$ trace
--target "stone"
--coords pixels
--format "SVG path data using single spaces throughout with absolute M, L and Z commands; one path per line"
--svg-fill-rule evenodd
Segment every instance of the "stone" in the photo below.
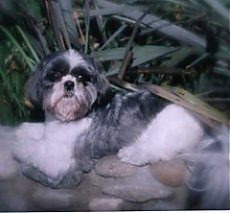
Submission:
M 97 174 L 106 177 L 115 177 L 113 178 L 120 177 L 124 177 L 133 175 L 138 169 L 139 168 L 135 166 L 130 164 L 122 163 L 116 155 L 111 155 L 103 158 L 98 161 L 95 167 Z
M 183 209 L 175 203 L 167 201 L 168 200 L 158 200 L 156 201 L 151 201 L 143 204 L 142 206 L 142 210 L 147 211 L 163 211 L 161 210 L 166 211 L 174 210 L 172 211 L 181 210 Z
M 111 195 L 124 200 L 134 202 L 144 202 L 153 199 L 161 199 L 166 198 L 172 195 L 172 192 L 169 187 L 166 186 L 160 183 L 154 179 L 148 166 L 144 166 L 146 167 L 139 167 L 139 168 L 135 174 L 131 176 L 120 178 L 107 178 L 110 179 L 109 185 L 108 183 L 100 186 L 101 188 L 102 193 L 106 194 L 107 195 Z
M 95 178 L 95 172 L 92 171 L 92 172 L 88 174 L 84 174 L 82 180 L 81 184 L 76 188 L 72 190 L 73 192 L 74 205 L 72 209 L 75 211 L 89 211 L 89 205 L 90 201 L 94 199 L 102 196 L 101 190 L 94 184 Z
M 70 209 L 74 202 L 72 193 L 68 192 L 72 190 L 58 189 L 59 190 L 53 189 L 52 189 L 45 187 L 42 186 L 38 188 L 32 196 L 33 201 L 35 205 L 44 210 L 50 210 L 55 211 L 65 209 Z
M 102 189 L 102 192 L 108 195 L 110 195 L 118 197 L 123 199 L 127 201 L 138 202 L 145 202 L 154 199 L 161 199 L 169 197 L 171 194 L 172 196 L 172 192 L 164 188 L 159 189 L 158 187 L 157 189 L 151 186 L 143 185 L 114 185 L 112 186 L 106 187 Z
M 22 212 L 30 210 L 28 208 L 27 201 L 22 195 L 18 194 L 13 194 L 7 193 L 2 197 L 0 199 L 0 211 L 2 212 L 6 212 L 13 211 L 11 212 L 18 211 L 22 211 Z
M 169 186 L 179 186 L 184 184 L 185 182 L 186 167 L 184 162 L 182 161 L 184 160 L 175 159 L 174 160 L 166 161 L 162 161 L 157 164 L 154 164 L 150 166 L 153 175 L 158 181 Z
M 28 190 L 30 186 L 30 184 L 27 186 L 21 177 L 19 177 L 15 179 L 11 179 L 7 181 L 0 181 L 0 212 L 18 211 L 22 211 L 22 212 L 26 211 L 30 211 L 29 198 L 29 194 Z
M 99 198 L 94 198 L 94 199 L 90 201 L 89 206 L 89 210 L 94 211 L 121 211 L 122 209 L 123 204 L 124 206 L 124 201 L 122 199 L 116 198 L 101 197 Z
M 164 210 L 164 211 L 173 210 L 173 211 L 178 210 L 182 210 L 186 209 L 186 201 L 187 197 L 186 192 L 186 187 L 184 186 L 180 186 L 178 187 L 174 187 L 173 190 L 174 192 L 174 196 L 172 196 L 168 199 L 160 200 L 155 200 L 143 203 L 142 206 L 142 210 L 146 211 L 155 210 L 159 211 Z

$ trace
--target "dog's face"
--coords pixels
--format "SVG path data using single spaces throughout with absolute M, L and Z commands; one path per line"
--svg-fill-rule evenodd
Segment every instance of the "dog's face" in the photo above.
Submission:
M 45 112 L 52 115 L 57 119 L 63 121 L 69 121 L 79 119 L 83 117 L 88 113 L 95 102 L 99 102 L 106 94 L 110 89 L 109 84 L 104 75 L 99 72 L 92 59 L 87 56 L 83 55 L 73 49 L 67 51 L 55 53 L 48 56 L 43 60 L 40 63 L 29 79 L 26 85 L 25 92 L 26 97 L 35 105 L 42 106 Z

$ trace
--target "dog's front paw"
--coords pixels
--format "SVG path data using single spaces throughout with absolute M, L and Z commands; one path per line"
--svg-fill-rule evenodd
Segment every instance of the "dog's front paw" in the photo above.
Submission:
M 143 152 L 139 151 L 141 150 L 137 148 L 139 147 L 133 146 L 128 146 L 119 150 L 118 155 L 119 158 L 122 162 L 131 164 L 139 166 L 145 165 L 149 162 L 148 161 L 145 156 Z
M 82 172 L 77 170 L 70 170 L 63 174 L 58 175 L 57 177 L 53 177 L 49 176 L 31 164 L 23 163 L 21 161 L 20 166 L 21 170 L 24 175 L 30 179 L 35 180 L 33 181 L 39 182 L 45 186 L 47 186 L 54 189 L 63 188 L 71 188 L 75 187 L 79 185 L 81 180 L 81 176 Z

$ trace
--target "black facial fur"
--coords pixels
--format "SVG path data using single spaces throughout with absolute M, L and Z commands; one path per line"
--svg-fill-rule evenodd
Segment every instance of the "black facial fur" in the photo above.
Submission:
M 62 62 L 64 61 L 62 59 L 61 62 L 60 62 L 61 56 L 64 52 L 60 52 L 58 53 L 54 53 L 50 55 L 49 55 L 40 62 L 32 73 L 25 86 L 25 97 L 29 99 L 33 105 L 34 105 L 41 108 L 43 99 L 44 85 L 43 85 L 45 78 L 49 79 L 50 83 L 53 79 L 54 81 L 54 75 L 52 78 L 51 76 L 53 73 L 53 76 L 56 70 L 50 70 L 52 69 L 51 65 L 57 64 L 57 65 Z M 47 73 L 48 69 L 51 72 L 50 77 Z M 64 64 L 68 65 L 68 62 Z

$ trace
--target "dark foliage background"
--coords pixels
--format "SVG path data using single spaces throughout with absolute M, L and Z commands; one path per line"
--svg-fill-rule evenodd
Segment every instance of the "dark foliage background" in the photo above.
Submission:
M 209 123 L 215 121 L 223 123 L 228 123 L 230 96 L 229 92 L 230 80 L 230 62 L 229 51 L 230 45 L 229 0 L 131 0 L 127 1 L 105 0 L 19 0 L 0 0 L 0 124 L 16 124 L 22 121 L 35 118 L 31 115 L 28 100 L 24 100 L 23 91 L 24 83 L 35 66 L 43 57 L 51 52 L 61 49 L 75 48 L 91 55 L 100 62 L 111 82 L 114 87 L 135 90 L 137 85 L 147 84 L 151 86 L 150 90 L 155 93 L 199 113 L 203 120 Z

